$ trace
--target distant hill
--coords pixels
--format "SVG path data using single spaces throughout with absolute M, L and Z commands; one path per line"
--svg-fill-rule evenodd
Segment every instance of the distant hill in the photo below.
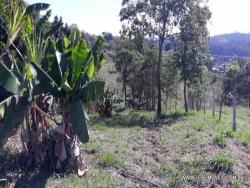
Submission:
M 230 33 L 232 34 L 227 34 L 219 35 L 212 37 L 211 36 L 210 45 L 210 50 L 212 54 L 212 55 L 225 56 L 250 57 L 250 33 L 246 34 L 242 33 Z

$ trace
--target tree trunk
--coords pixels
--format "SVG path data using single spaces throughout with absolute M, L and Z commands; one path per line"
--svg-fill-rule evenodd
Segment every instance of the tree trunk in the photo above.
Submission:
M 206 95 L 204 94 L 203 102 L 203 106 L 204 114 L 206 113 Z
M 126 86 L 127 88 L 126 83 L 124 83 L 124 98 L 125 102 L 124 100 L 125 104 L 124 102 L 125 108 L 126 110 L 127 104 L 127 91 Z
M 215 90 L 213 85 L 212 90 L 212 116 L 215 116 Z
M 160 117 L 161 113 L 161 67 L 162 53 L 164 40 L 164 36 L 163 38 L 160 38 L 159 43 L 159 53 L 157 67 L 157 86 L 158 96 L 157 100 L 158 98 L 157 105 L 157 116 Z
M 177 109 L 178 99 L 178 95 L 177 97 L 178 94 L 176 92 L 175 103 L 175 110 Z
M 222 113 L 223 104 L 224 98 L 224 93 L 222 93 L 221 97 L 220 106 L 219 119 L 219 121 L 221 121 Z
M 184 80 L 184 102 L 185 112 L 188 112 L 188 108 L 187 99 L 187 87 L 186 80 Z
M 234 94 L 233 97 L 233 130 L 236 131 L 236 112 L 237 102 L 237 98 Z
M 169 100 L 169 104 L 170 110 L 171 112 L 172 106 L 172 101 L 170 96 Z
M 248 101 L 249 109 L 250 107 L 250 97 L 249 95 Z

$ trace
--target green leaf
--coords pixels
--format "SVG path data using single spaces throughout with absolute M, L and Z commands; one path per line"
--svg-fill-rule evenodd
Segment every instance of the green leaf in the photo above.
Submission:
M 82 36 L 81 37 L 81 32 L 78 30 L 73 30 L 72 32 L 71 30 L 70 36 L 68 38 L 70 41 L 72 45 L 72 48 L 74 48 L 76 43 L 78 42 L 76 41 L 80 41 Z
M 64 73 L 68 71 L 70 63 L 66 55 L 65 54 L 61 54 L 61 60 L 59 64 L 60 66 L 60 70 L 61 68 L 62 73 Z
M 0 110 L 4 118 L 4 120 L 3 124 L 0 125 L 0 143 L 5 139 L 12 133 L 14 129 L 18 127 L 24 117 L 26 110 L 27 112 L 28 106 L 28 102 L 26 98 L 20 98 L 17 96 L 12 96 L 0 103 Z
M 37 78 L 37 73 L 33 66 L 31 64 L 27 63 L 25 66 L 25 73 L 27 77 L 28 80 L 31 81 L 32 81 L 32 80 Z
M 62 88 L 67 92 L 69 92 L 73 90 L 68 83 L 67 78 L 68 80 L 69 72 L 68 70 L 65 74 L 61 84 L 61 88 Z
M 49 67 L 48 75 L 50 75 L 53 80 L 59 85 L 61 84 L 62 76 L 61 68 L 60 68 L 58 60 L 56 53 L 56 47 L 53 41 L 50 40 L 48 46 L 46 50 L 46 59 L 44 63 L 46 63 L 46 64 L 42 66 Z
M 94 74 L 95 70 L 95 66 L 93 61 L 92 61 L 87 68 L 86 73 L 89 79 L 90 80 L 91 80 Z
M 37 73 L 37 79 L 39 83 L 35 86 L 34 87 L 34 94 L 36 95 L 42 93 L 50 93 L 55 96 L 60 96 L 62 95 L 60 91 L 58 90 L 58 86 L 54 80 L 38 65 L 32 62 L 31 64 L 32 64 L 35 69 Z
M 80 41 L 75 47 L 73 50 L 72 56 L 71 59 L 72 78 L 72 85 L 75 85 L 79 78 L 81 74 L 83 65 L 84 65 L 85 61 L 86 58 L 88 53 L 87 50 L 87 46 L 85 41 Z
M 32 25 L 30 16 L 26 16 L 25 18 L 26 20 L 26 24 L 25 31 L 29 36 L 32 32 Z
M 70 42 L 65 36 L 63 39 L 65 49 L 68 49 L 70 46 Z
M 26 9 L 25 14 L 32 15 L 30 14 L 36 13 L 41 11 L 46 10 L 48 9 L 50 5 L 46 3 L 34 3 L 36 4 L 29 5 Z
M 17 78 L 4 64 L 0 59 L 0 76 L 1 74 L 0 84 L 7 90 L 12 93 L 16 95 L 21 95 L 21 93 L 19 89 L 20 83 Z
M 84 106 L 81 100 L 77 100 L 73 102 L 69 105 L 69 110 L 71 115 L 71 119 L 74 132 L 78 137 L 80 141 L 84 143 L 89 141 L 89 137 L 87 125 L 88 117 L 84 108 Z
M 87 83 L 81 90 L 78 96 L 76 97 L 83 99 L 81 100 L 85 103 L 87 103 L 91 101 L 96 100 L 99 96 L 103 95 L 105 87 L 105 82 L 101 81 L 92 81 L 88 83 Z

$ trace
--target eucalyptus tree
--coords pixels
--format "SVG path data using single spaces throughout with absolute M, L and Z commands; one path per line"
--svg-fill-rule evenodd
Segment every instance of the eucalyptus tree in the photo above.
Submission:
M 135 46 L 134 43 L 124 38 L 121 38 L 121 43 L 119 48 L 114 58 L 115 64 L 115 66 L 119 73 L 120 73 L 123 84 L 124 95 L 124 99 L 125 109 L 127 106 L 127 87 L 129 79 L 129 76 L 133 71 L 134 57 Z
M 229 96 L 232 102 L 233 108 L 232 118 L 233 116 L 233 129 L 235 132 L 236 128 L 236 114 L 237 96 L 237 85 L 239 84 L 236 82 L 240 80 L 236 80 L 240 70 L 240 67 L 238 61 L 233 61 L 235 62 L 232 62 L 228 68 L 227 67 L 226 73 L 223 80 L 223 91 L 228 98 Z
M 240 69 L 239 73 L 237 74 L 236 81 L 237 82 L 236 89 L 238 96 L 243 100 L 244 100 L 248 102 L 248 106 L 250 109 L 250 62 L 245 62 L 243 66 Z
M 179 18 L 186 8 L 185 0 L 142 0 L 138 1 L 128 0 L 123 0 L 122 5 L 123 6 L 120 12 L 121 21 L 125 21 L 126 25 L 124 25 L 125 30 L 122 30 L 126 33 L 132 36 L 139 32 L 144 32 L 144 36 L 148 35 L 149 36 L 156 36 L 158 40 L 158 53 L 157 70 L 156 74 L 158 98 L 157 107 L 157 111 L 158 117 L 161 113 L 161 104 L 162 100 L 161 93 L 161 67 L 163 46 L 164 42 L 174 31 L 174 27 L 178 25 Z
M 209 34 L 207 28 L 207 23 L 211 16 L 209 9 L 205 4 L 206 1 L 194 0 L 189 0 L 187 4 L 189 8 L 182 17 L 180 23 L 180 33 L 177 38 L 177 43 L 175 51 L 176 61 L 177 65 L 181 72 L 181 76 L 184 83 L 184 96 L 185 110 L 188 111 L 187 92 L 187 87 L 196 82 L 201 80 L 202 74 L 202 67 L 209 61 L 208 44 L 209 39 L 208 36 Z

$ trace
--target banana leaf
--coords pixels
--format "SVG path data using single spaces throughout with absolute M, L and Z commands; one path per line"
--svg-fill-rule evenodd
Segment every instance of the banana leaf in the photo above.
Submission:
M 34 86 L 34 95 L 37 95 L 41 93 L 49 93 L 57 97 L 61 97 L 63 92 L 59 91 L 59 88 L 56 82 L 43 70 L 40 66 L 33 62 L 31 64 L 35 69 L 37 73 L 37 78 L 38 84 Z
M 12 93 L 16 95 L 20 95 L 21 93 L 19 89 L 20 83 L 17 78 L 4 64 L 0 59 L 0 84 L 7 90 Z
M 87 55 L 88 55 L 86 42 L 81 40 L 75 47 L 73 50 L 71 59 L 71 63 L 72 75 L 72 85 L 75 85 L 79 78 L 81 74 L 83 65 L 84 65 Z
M 28 108 L 28 101 L 27 99 L 22 97 L 20 98 L 16 95 L 15 95 L 8 98 L 2 102 L 0 104 L 0 110 L 4 118 L 3 124 L 0 124 L 0 143 L 1 143 L 12 134 L 13 134 L 15 130 L 19 125 L 24 117 L 25 114 Z
M 103 95 L 105 87 L 105 82 L 101 81 L 92 81 L 88 83 L 82 88 L 77 96 L 77 98 L 80 98 L 85 104 L 95 100 L 102 95 Z
M 89 137 L 87 125 L 88 117 L 86 112 L 84 108 L 84 106 L 81 100 L 77 100 L 73 102 L 69 105 L 69 111 L 71 115 L 71 121 L 73 128 L 74 132 L 78 137 L 80 141 L 84 143 L 89 141 Z
M 48 46 L 46 50 L 46 59 L 43 63 L 42 67 L 45 66 L 47 71 L 48 70 L 47 74 L 50 75 L 53 80 L 59 85 L 61 84 L 61 80 L 63 79 L 61 69 L 59 65 L 59 63 L 56 54 L 56 48 L 54 43 L 50 40 Z
M 37 3 L 29 5 L 26 9 L 25 14 L 32 15 L 30 14 L 36 13 L 41 11 L 46 10 L 48 9 L 50 5 L 46 3 Z

